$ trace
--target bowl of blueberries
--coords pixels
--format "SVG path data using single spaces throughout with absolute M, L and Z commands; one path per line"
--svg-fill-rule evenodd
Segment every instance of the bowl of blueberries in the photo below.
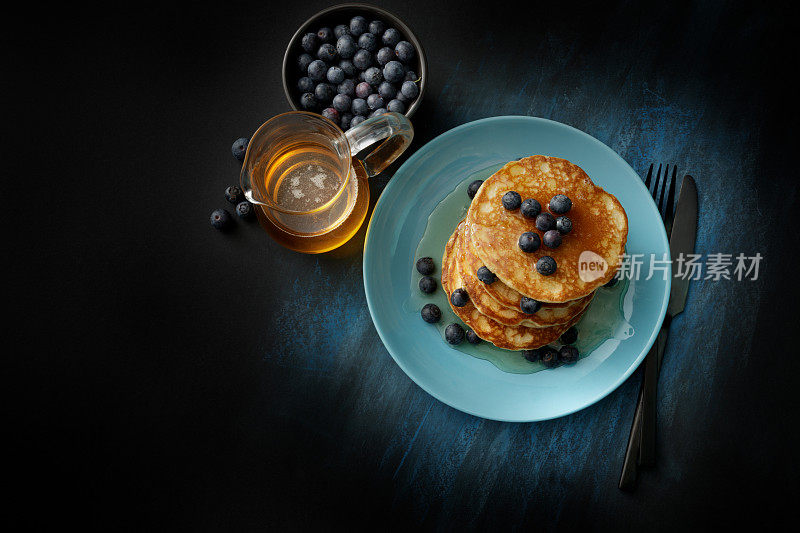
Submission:
M 284 56 L 282 71 L 284 91 L 292 109 L 318 113 L 334 122 L 345 131 L 371 117 L 388 112 L 397 112 L 410 117 L 421 104 L 427 75 L 426 59 L 418 39 L 402 21 L 384 9 L 365 4 L 352 3 L 334 6 L 320 11 L 305 22 L 292 37 Z

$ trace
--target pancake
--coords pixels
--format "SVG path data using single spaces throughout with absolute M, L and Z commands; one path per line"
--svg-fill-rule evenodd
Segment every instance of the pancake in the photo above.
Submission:
M 580 313 L 591 303 L 594 293 L 586 297 L 562 304 L 544 304 L 535 314 L 527 314 L 522 312 L 519 305 L 521 295 L 515 291 L 517 298 L 512 306 L 508 306 L 495 300 L 487 291 L 487 287 L 503 282 L 498 280 L 489 285 L 482 282 L 476 277 L 476 270 L 482 266 L 480 260 L 469 254 L 469 232 L 463 222 L 459 226 L 460 234 L 456 244 L 457 248 L 454 252 L 459 263 L 459 273 L 472 302 L 481 314 L 503 325 L 542 328 L 566 323 Z
M 479 312 L 471 301 L 462 307 L 450 305 L 456 315 L 482 339 L 500 348 L 512 350 L 522 350 L 538 348 L 556 340 L 572 325 L 579 320 L 580 314 L 567 324 L 542 328 L 531 328 L 523 326 L 506 326 L 490 319 Z M 451 236 L 447 244 L 442 261 L 442 286 L 449 298 L 453 290 L 464 286 L 458 267 L 456 252 L 460 233 L 459 228 L 464 226 L 460 224 Z
M 508 163 L 484 182 L 473 199 L 467 215 L 471 244 L 476 256 L 510 288 L 524 295 L 543 302 L 564 302 L 588 296 L 611 279 L 619 268 L 627 237 L 628 225 L 626 214 L 616 197 L 595 185 L 581 168 L 563 159 L 538 155 Z M 573 228 L 557 249 L 549 249 L 543 245 L 534 253 L 525 253 L 517 246 L 519 236 L 528 230 L 542 235 L 533 221 L 522 216 L 520 210 L 508 211 L 502 205 L 502 196 L 509 191 L 517 191 L 524 199 L 533 198 L 539 201 L 545 213 L 550 199 L 557 194 L 564 194 L 572 200 L 572 208 L 566 215 L 572 220 Z M 591 252 L 607 266 L 595 279 L 581 279 L 579 272 L 579 259 L 584 252 Z M 549 276 L 540 275 L 535 268 L 536 261 L 547 254 L 557 262 L 557 271 Z

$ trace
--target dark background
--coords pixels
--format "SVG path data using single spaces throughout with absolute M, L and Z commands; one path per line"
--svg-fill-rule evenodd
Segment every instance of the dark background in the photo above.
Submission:
M 281 90 L 280 67 L 284 47 L 297 26 L 328 2 L 282 2 L 35 7 L 23 18 L 6 18 L 4 35 L 4 185 L 7 277 L 7 399 L 11 510 L 35 504 L 19 516 L 29 528 L 51 521 L 91 528 L 229 530 L 329 526 L 338 521 L 375 527 L 671 529 L 733 523 L 767 525 L 791 514 L 798 492 L 797 318 L 798 185 L 795 168 L 796 26 L 786 11 L 742 3 L 534 2 L 386 2 L 381 4 L 405 20 L 423 43 L 430 65 L 428 93 L 414 121 L 416 135 L 410 153 L 453 126 L 486 116 L 516 114 L 547 117 L 582 129 L 617 150 L 642 176 L 651 162 L 671 163 L 696 177 L 700 193 L 699 253 L 760 253 L 765 257 L 758 281 L 693 284 L 686 313 L 673 322 L 659 390 L 658 467 L 642 474 L 634 495 L 616 488 L 640 377 L 639 371 L 603 401 L 568 417 L 535 424 L 498 423 L 465 415 L 433 399 L 406 377 L 384 349 L 366 309 L 361 272 L 363 232 L 341 250 L 319 256 L 300 255 L 277 246 L 255 225 L 241 224 L 228 236 L 209 227 L 209 211 L 226 206 L 222 189 L 238 180 L 238 163 L 230 156 L 230 143 L 288 107 Z M 373 203 L 396 167 L 372 182 Z

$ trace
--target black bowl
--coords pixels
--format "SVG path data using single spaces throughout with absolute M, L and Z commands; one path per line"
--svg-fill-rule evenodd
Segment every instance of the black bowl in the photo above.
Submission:
M 424 51 L 419 41 L 410 29 L 398 17 L 383 9 L 372 5 L 356 3 L 348 3 L 330 7 L 320 11 L 304 22 L 293 35 L 288 45 L 284 56 L 282 68 L 283 87 L 287 99 L 293 110 L 302 110 L 299 103 L 300 95 L 296 86 L 297 80 L 301 77 L 297 67 L 296 60 L 304 51 L 301 45 L 302 37 L 309 32 L 316 32 L 319 28 L 328 26 L 332 29 L 339 24 L 348 24 L 351 18 L 358 15 L 364 16 L 368 22 L 376 19 L 383 20 L 390 27 L 395 27 L 402 35 L 404 39 L 408 41 L 416 48 L 416 67 L 415 71 L 421 78 L 419 85 L 419 94 L 404 114 L 410 118 L 420 105 L 424 95 L 427 78 L 427 63 Z

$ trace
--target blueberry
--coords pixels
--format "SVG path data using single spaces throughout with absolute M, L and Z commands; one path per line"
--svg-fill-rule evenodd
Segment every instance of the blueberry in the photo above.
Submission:
M 488 285 L 493 283 L 497 280 L 497 276 L 492 272 L 485 266 L 482 266 L 476 270 L 476 276 L 479 280 Z
M 612 288 L 618 283 L 619 279 L 616 275 L 603 286 L 607 288 Z
M 401 87 L 401 91 L 403 95 L 410 99 L 416 98 L 419 94 L 419 89 L 417 85 L 414 81 L 410 81 L 406 80 L 408 81 L 404 81 Z
M 313 80 L 309 77 L 305 76 L 298 79 L 298 88 L 301 93 L 310 92 L 314 90 L 315 84 Z
M 332 105 L 338 112 L 343 113 L 350 111 L 351 107 L 351 99 L 349 96 L 342 94 L 337 94 L 332 101 Z
M 223 209 L 218 209 L 213 211 L 210 217 L 211 225 L 215 228 L 219 230 L 223 230 L 227 228 L 232 224 L 232 220 L 231 216 L 229 212 Z
M 415 52 L 413 45 L 407 41 L 401 41 L 397 43 L 394 49 L 395 55 L 401 62 L 406 63 L 410 61 L 414 58 Z
M 362 16 L 354 16 L 350 21 L 349 27 L 351 33 L 355 36 L 359 36 L 366 32 L 368 25 L 366 19 Z
M 437 284 L 435 279 L 429 276 L 423 276 L 419 282 L 419 287 L 422 292 L 427 294 L 431 294 L 436 290 Z
M 372 55 L 368 51 L 364 50 L 358 50 L 353 57 L 353 63 L 356 68 L 363 71 L 370 67 L 372 64 Z
M 306 74 L 308 70 L 308 66 L 314 61 L 313 57 L 307 53 L 304 53 L 299 56 L 298 61 L 299 70 L 302 74 Z
M 227 201 L 235 205 L 244 200 L 244 195 L 242 191 L 239 187 L 234 185 L 235 186 L 230 186 L 225 189 L 225 196 Z
M 340 123 L 340 127 L 344 130 L 348 130 L 351 125 L 351 121 L 352 123 L 353 116 L 351 113 L 347 112 L 341 114 Z
M 301 107 L 307 110 L 314 110 L 317 106 L 317 101 L 313 93 L 310 92 L 302 94 L 300 99 Z
M 565 332 L 561 335 L 560 340 L 561 344 L 569 345 L 575 343 L 578 337 L 578 331 L 576 327 L 572 326 Z
M 344 35 L 349 35 L 350 33 L 349 27 L 343 24 L 341 24 L 334 27 L 334 34 L 337 39 L 343 36 Z
M 558 362 L 558 352 L 551 347 L 548 346 L 541 349 L 540 352 L 541 353 L 540 360 L 546 367 L 551 368 L 557 366 Z
M 380 95 L 374 93 L 369 95 L 366 101 L 369 108 L 373 110 L 380 108 L 384 106 L 384 102 Z
M 482 339 L 471 329 L 467 329 L 465 334 L 467 341 L 471 344 L 475 345 L 480 343 Z
M 450 300 L 453 305 L 457 307 L 462 307 L 466 305 L 469 301 L 469 296 L 466 290 L 462 288 L 458 288 L 453 291 L 450 297 Z
M 377 63 L 382 66 L 386 65 L 388 63 L 394 59 L 394 54 L 392 49 L 388 47 L 384 47 L 379 50 L 375 55 Z
M 343 82 L 345 78 L 345 73 L 340 67 L 333 66 L 328 69 L 326 76 L 328 81 L 333 84 L 337 85 Z
M 247 201 L 243 201 L 238 203 L 236 207 L 236 213 L 240 218 L 245 219 L 250 219 L 254 214 L 254 205 Z
M 321 45 L 317 52 L 318 59 L 328 62 L 334 61 L 337 57 L 337 49 L 330 42 L 325 44 Z
M 558 194 L 553 197 L 550 201 L 549 206 L 551 212 L 558 214 L 563 214 L 568 212 L 572 208 L 572 203 L 570 199 L 566 196 L 562 194 Z
M 544 233 L 542 240 L 545 246 L 549 248 L 554 249 L 560 246 L 562 242 L 562 238 L 561 234 L 556 230 L 549 230 Z
M 502 203 L 503 207 L 507 210 L 515 210 L 520 208 L 522 199 L 519 193 L 515 191 L 508 191 L 503 195 L 502 199 Z
M 321 112 L 322 116 L 328 119 L 337 124 L 338 124 L 339 120 L 339 112 L 335 109 L 330 107 L 326 108 Z
M 520 300 L 520 308 L 523 313 L 528 314 L 534 314 L 539 310 L 541 306 L 541 302 L 534 299 L 522 296 Z
M 372 93 L 372 86 L 365 81 L 359 83 L 355 88 L 355 93 L 358 98 L 365 99 Z
M 327 66 L 325 62 L 318 59 L 311 62 L 308 67 L 307 71 L 308 75 L 312 80 L 317 81 L 321 81 L 325 78 L 327 71 Z
M 419 76 L 417 75 L 415 71 L 408 70 L 406 73 L 405 81 L 412 81 L 416 82 L 420 80 Z
M 543 232 L 545 232 L 555 228 L 555 220 L 553 216 L 549 213 L 544 212 L 539 214 L 536 218 L 535 224 L 537 229 Z
M 331 29 L 327 27 L 322 27 L 317 33 L 317 37 L 321 43 L 329 43 L 333 42 L 334 37 L 334 33 Z
M 445 338 L 448 343 L 454 345 L 458 345 L 464 340 L 465 334 L 464 330 L 462 326 L 456 323 L 452 323 L 446 327 L 445 332 Z
M 356 67 L 351 59 L 341 59 L 338 65 L 343 71 L 346 77 L 351 78 L 355 76 L 356 72 Z
M 383 33 L 382 40 L 385 45 L 392 48 L 396 46 L 400 41 L 402 37 L 400 33 L 397 29 L 393 28 L 389 28 Z
M 374 52 L 378 47 L 379 42 L 377 36 L 371 33 L 367 32 L 362 34 L 358 39 L 358 46 L 362 49 L 366 50 L 370 52 Z
M 552 257 L 548 256 L 543 256 L 537 261 L 536 266 L 536 270 L 541 274 L 547 276 L 551 275 L 556 272 L 557 266 L 556 261 Z
M 533 232 L 525 232 L 520 235 L 518 242 L 518 246 L 523 252 L 530 253 L 537 251 L 540 248 L 541 242 L 539 235 Z
M 359 115 L 355 116 L 354 116 L 351 122 L 350 127 L 351 129 L 357 126 L 366 120 L 366 117 Z
M 387 101 L 394 99 L 397 93 L 396 87 L 390 83 L 384 80 L 378 87 L 377 91 L 379 95 Z
M 566 345 L 561 347 L 558 354 L 558 358 L 562 363 L 567 364 L 573 364 L 577 362 L 579 358 L 579 353 L 577 349 L 573 346 Z
M 326 104 L 331 101 L 333 97 L 337 94 L 336 89 L 331 85 L 327 83 L 320 83 L 316 86 L 314 94 L 319 103 Z
M 311 53 L 318 48 L 319 41 L 317 35 L 313 33 L 306 33 L 303 37 L 301 43 L 302 47 L 306 52 Z
M 360 98 L 356 98 L 352 100 L 351 108 L 351 112 L 355 115 L 365 117 L 369 112 L 369 108 L 365 99 Z
M 232 145 L 231 150 L 233 155 L 238 161 L 243 162 L 245 157 L 247 147 L 249 142 L 248 138 L 243 137 L 234 141 Z
M 421 257 L 416 263 L 416 268 L 419 273 L 426 276 L 433 274 L 435 271 L 435 265 L 433 259 L 430 257 Z
M 572 223 L 571 219 L 566 216 L 561 216 L 556 219 L 556 228 L 560 234 L 565 235 L 571 232 L 572 228 Z
M 526 350 L 522 351 L 523 357 L 530 362 L 536 362 L 540 360 L 541 356 L 541 349 L 533 349 L 531 350 Z
M 369 32 L 377 36 L 379 36 L 383 34 L 386 28 L 384 23 L 379 20 L 375 20 L 369 23 L 368 28 Z
M 364 81 L 368 83 L 374 87 L 376 87 L 382 82 L 384 78 L 380 68 L 374 67 L 369 67 L 364 73 Z
M 406 108 L 404 103 L 397 99 L 392 99 L 387 105 L 387 110 L 390 112 L 394 112 L 402 114 L 405 113 Z
M 337 39 L 336 44 L 336 50 L 340 57 L 346 59 L 352 58 L 358 48 L 354 39 L 351 35 L 343 35 Z
M 397 96 L 396 94 L 396 99 L 404 103 L 405 104 L 411 103 L 411 99 L 407 98 L 402 92 L 398 92 Z
M 436 305 L 431 303 L 427 303 L 421 310 L 421 316 L 424 321 L 428 323 L 438 323 L 441 318 L 441 312 L 440 308 Z
M 346 79 L 337 86 L 337 92 L 341 95 L 346 95 L 352 99 L 355 95 L 355 85 L 353 79 Z
M 401 63 L 397 61 L 390 61 L 384 66 L 383 73 L 384 78 L 388 81 L 392 83 L 397 83 L 403 80 L 405 75 L 405 69 Z
M 370 118 L 379 116 L 384 114 L 387 113 L 387 109 L 383 107 L 382 107 L 373 111 L 369 116 Z
M 467 193 L 470 199 L 473 199 L 477 193 L 483 182 L 483 180 L 475 180 L 469 184 L 467 189 Z
M 541 205 L 537 200 L 533 199 L 527 199 L 521 203 L 521 213 L 524 217 L 532 219 L 536 218 L 541 212 Z

